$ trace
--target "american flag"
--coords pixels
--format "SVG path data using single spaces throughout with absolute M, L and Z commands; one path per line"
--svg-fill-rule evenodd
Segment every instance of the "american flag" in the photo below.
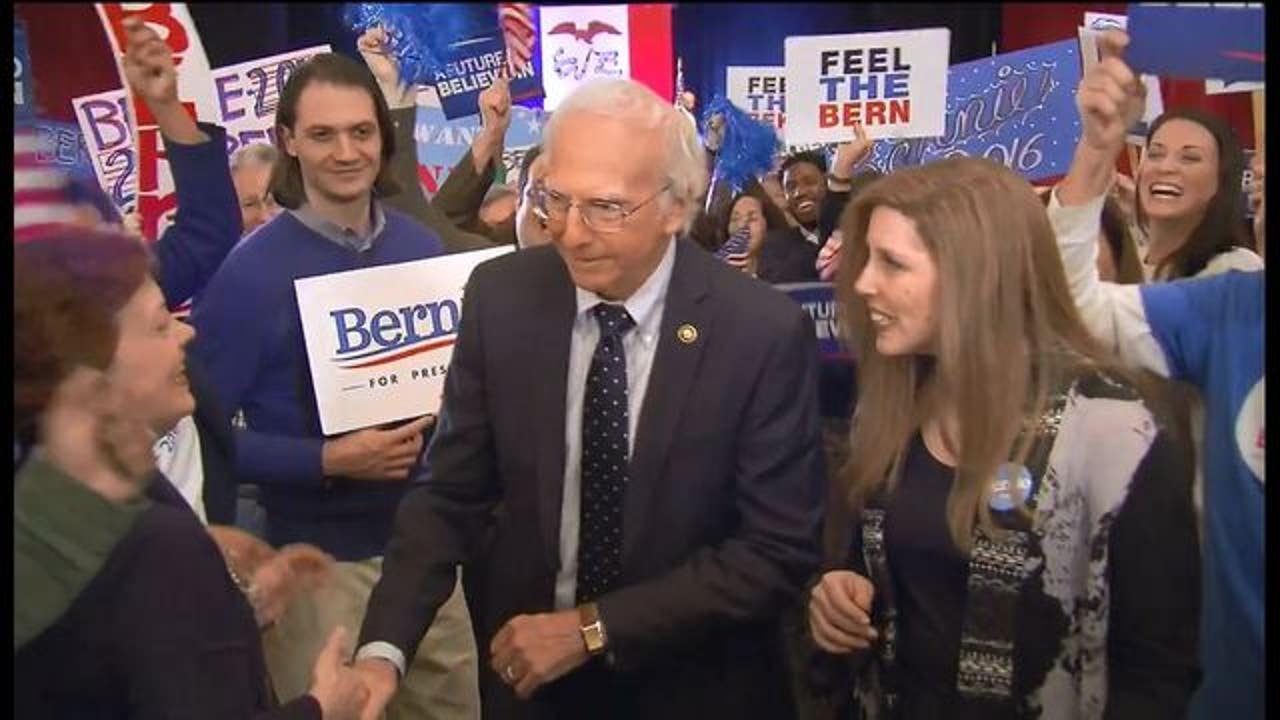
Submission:
M 505 41 L 507 53 L 507 69 L 512 78 L 532 61 L 536 30 L 533 23 L 531 3 L 498 3 L 499 19 Z
M 63 172 L 39 158 L 39 140 L 37 134 L 30 130 L 19 130 L 14 137 L 14 241 L 20 243 L 32 239 L 61 224 L 74 222 L 76 216 L 67 197 L 68 179 Z

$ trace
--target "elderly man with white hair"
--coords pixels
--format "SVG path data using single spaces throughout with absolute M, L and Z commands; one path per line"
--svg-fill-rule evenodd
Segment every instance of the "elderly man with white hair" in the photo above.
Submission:
M 817 354 L 812 321 L 794 302 L 714 259 L 682 236 L 687 231 L 708 181 L 697 136 L 671 105 L 629 79 L 585 84 L 559 107 L 545 129 L 545 165 L 534 190 L 535 207 L 546 223 L 552 242 L 479 265 L 469 280 L 438 427 L 399 510 L 380 582 L 370 597 L 356 663 L 371 688 L 371 714 L 396 691 L 399 674 L 452 587 L 455 566 L 466 564 L 468 595 L 482 656 L 481 691 L 484 718 L 793 718 L 779 627 L 781 612 L 817 566 L 824 477 L 817 408 Z

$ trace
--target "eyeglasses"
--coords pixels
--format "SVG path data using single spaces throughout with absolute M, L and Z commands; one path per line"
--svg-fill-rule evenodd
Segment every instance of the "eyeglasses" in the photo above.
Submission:
M 655 193 L 630 209 L 626 209 L 619 203 L 606 200 L 595 200 L 577 201 L 551 190 L 540 183 L 531 190 L 534 212 L 543 222 L 560 224 L 566 222 L 570 208 L 577 207 L 584 223 L 596 232 L 611 233 L 622 231 L 627 219 L 670 188 L 672 183 L 668 183 Z

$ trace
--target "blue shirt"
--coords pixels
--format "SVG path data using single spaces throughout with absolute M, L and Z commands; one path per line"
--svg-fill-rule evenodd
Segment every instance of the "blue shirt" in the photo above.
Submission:
M 1242 720 L 1264 717 L 1265 543 L 1265 477 L 1263 432 L 1264 358 L 1264 272 L 1232 272 L 1214 277 L 1143 286 L 1141 294 L 1147 320 L 1169 366 L 1170 376 L 1196 385 L 1204 396 L 1206 413 L 1203 466 L 1204 476 L 1204 572 L 1202 601 L 1201 652 L 1204 677 L 1193 700 L 1190 717 Z

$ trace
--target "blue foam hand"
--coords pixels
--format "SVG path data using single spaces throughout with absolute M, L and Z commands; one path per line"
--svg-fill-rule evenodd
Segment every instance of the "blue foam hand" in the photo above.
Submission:
M 499 30 L 496 6 L 492 4 L 428 3 L 422 4 L 372 3 L 350 3 L 344 10 L 344 22 L 354 32 L 361 33 L 375 26 L 381 26 L 389 33 L 388 49 L 399 65 L 402 82 L 419 85 L 431 84 L 435 81 L 434 72 L 443 67 L 453 56 L 455 43 Z
M 714 176 L 727 182 L 733 193 L 744 188 L 748 181 L 771 169 L 778 146 L 777 134 L 773 127 L 757 121 L 722 95 L 716 95 L 708 105 L 703 115 L 704 135 L 710 134 L 708 127 L 713 117 L 720 116 L 723 124 L 723 138 L 715 161 Z

